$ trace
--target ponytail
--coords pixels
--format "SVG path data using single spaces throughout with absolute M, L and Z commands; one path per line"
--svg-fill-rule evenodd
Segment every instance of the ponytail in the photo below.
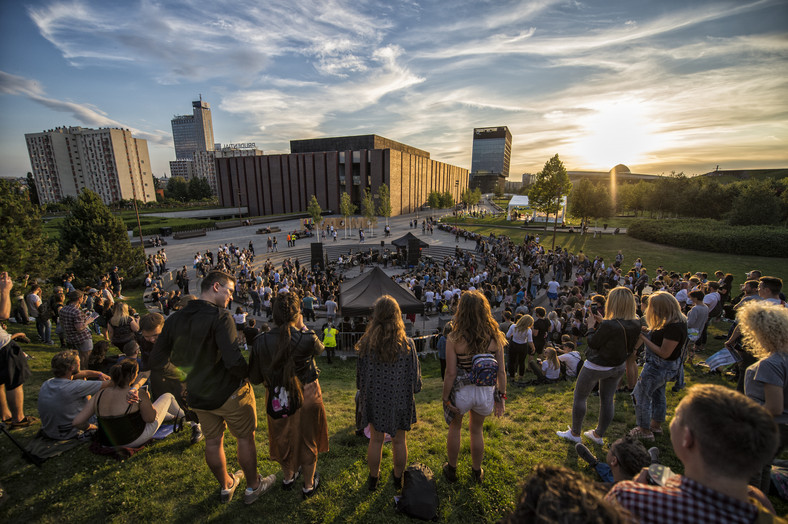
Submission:
M 291 328 L 300 311 L 301 298 L 293 291 L 285 293 L 278 293 L 273 302 L 272 307 L 273 320 L 280 330 L 277 348 L 272 361 L 272 387 L 285 387 L 294 409 L 299 408 L 303 402 L 303 387 L 295 372 L 295 363 L 292 357 Z

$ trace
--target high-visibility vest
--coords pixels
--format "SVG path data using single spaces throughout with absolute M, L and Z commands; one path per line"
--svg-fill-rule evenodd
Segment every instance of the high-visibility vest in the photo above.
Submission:
M 324 337 L 323 342 L 326 347 L 336 347 L 337 343 L 336 342 L 336 335 L 339 331 L 335 328 L 331 327 L 326 327 L 324 330 Z

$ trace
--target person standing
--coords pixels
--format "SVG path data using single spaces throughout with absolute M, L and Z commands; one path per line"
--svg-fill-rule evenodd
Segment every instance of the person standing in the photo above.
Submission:
M 151 370 L 162 370 L 171 364 L 179 368 L 187 386 L 187 397 L 189 405 L 198 416 L 206 439 L 205 452 L 206 463 L 220 485 L 220 500 L 225 503 L 231 500 L 241 480 L 245 475 L 247 488 L 244 494 L 244 503 L 251 504 L 275 483 L 275 474 L 264 477 L 258 473 L 255 440 L 257 418 L 255 394 L 247 379 L 248 366 L 239 349 L 236 328 L 227 307 L 234 293 L 236 282 L 234 277 L 221 271 L 212 271 L 201 281 L 201 293 L 198 299 L 192 300 L 183 308 L 167 318 L 150 356 Z M 227 470 L 224 448 L 224 434 L 226 426 L 237 440 L 237 456 L 242 469 L 231 475 Z
M 91 333 L 88 326 L 92 322 L 98 317 L 94 314 L 89 317 L 79 308 L 84 300 L 84 293 L 76 289 L 68 294 L 68 298 L 67 305 L 60 310 L 59 317 L 63 325 L 63 330 L 65 337 L 65 342 L 71 347 L 78 350 L 81 361 L 87 363 L 91 352 L 93 348 L 93 342 Z
M 186 266 L 184 265 L 181 271 L 182 294 L 186 295 L 190 294 L 189 282 L 190 280 Z
M 328 363 L 332 362 L 332 357 L 335 356 L 335 353 L 337 345 L 337 338 L 338 330 L 334 327 L 332 322 L 330 322 L 323 328 L 323 343 L 326 349 Z
M 114 266 L 110 274 L 110 281 L 113 293 L 114 293 L 115 297 L 121 300 L 125 299 L 121 292 L 122 290 L 122 285 L 123 277 L 120 276 L 118 266 Z
M 314 495 L 320 484 L 320 475 L 316 471 L 318 455 L 329 450 L 327 419 L 318 378 L 319 372 L 313 358 L 323 350 L 323 346 L 314 332 L 305 326 L 300 310 L 301 300 L 296 292 L 279 293 L 273 303 L 273 317 L 276 327 L 256 338 L 250 354 L 250 379 L 254 384 L 264 383 L 266 387 L 266 407 L 270 457 L 281 465 L 284 477 L 282 487 L 286 490 L 292 489 L 298 476 L 303 474 L 304 482 L 302 494 L 305 499 Z
M 401 489 L 403 472 L 406 466 L 408 453 L 406 435 L 416 421 L 415 394 L 419 392 L 422 386 L 419 361 L 413 340 L 407 337 L 399 306 L 392 296 L 384 295 L 375 301 L 371 322 L 356 346 L 359 353 L 357 364 L 357 388 L 359 392 L 359 409 L 362 426 L 370 426 L 370 441 L 368 446 L 367 457 L 369 472 L 368 487 L 371 492 L 376 489 L 380 475 L 380 465 L 385 434 L 390 434 L 393 440 L 393 481 L 396 489 Z

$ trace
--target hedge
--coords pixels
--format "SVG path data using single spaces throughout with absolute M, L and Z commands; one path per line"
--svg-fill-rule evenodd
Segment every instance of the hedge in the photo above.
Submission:
M 725 222 L 711 219 L 643 219 L 632 222 L 627 229 L 628 235 L 641 240 L 683 248 L 690 249 L 731 254 L 776 257 L 785 257 L 788 252 L 788 228 L 776 226 L 731 226 Z

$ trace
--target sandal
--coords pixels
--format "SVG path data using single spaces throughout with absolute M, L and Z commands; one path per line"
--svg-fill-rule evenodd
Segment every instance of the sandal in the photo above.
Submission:
M 652 441 L 655 440 L 654 435 L 651 431 L 645 430 L 639 426 L 635 426 L 628 434 L 633 437 L 644 440 Z
M 39 420 L 33 416 L 27 416 L 20 421 L 16 422 L 10 422 L 10 429 L 24 428 L 30 426 Z
M 663 434 L 663 430 L 661 427 L 659 428 L 650 427 L 649 429 L 651 430 L 652 434 L 657 435 L 661 435 Z

